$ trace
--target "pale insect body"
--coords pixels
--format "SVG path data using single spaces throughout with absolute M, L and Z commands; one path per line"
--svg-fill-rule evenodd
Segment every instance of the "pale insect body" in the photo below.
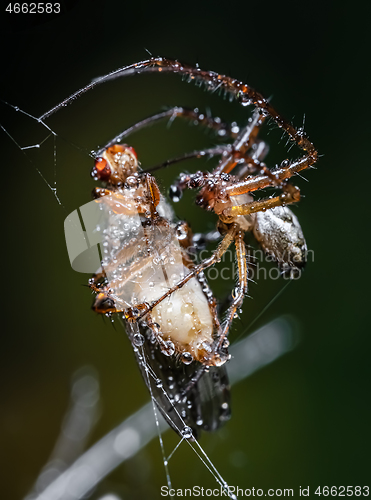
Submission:
M 221 329 L 216 312 L 216 302 L 202 274 L 194 276 L 181 287 L 172 290 L 194 267 L 186 250 L 190 244 L 192 235 L 186 223 L 174 223 L 174 215 L 171 207 L 162 196 L 153 177 L 139 173 L 135 151 L 126 146 L 116 145 L 107 149 L 96 162 L 93 172 L 94 177 L 108 183 L 106 188 L 96 188 L 93 193 L 104 217 L 96 230 L 102 231 L 102 268 L 90 281 L 90 285 L 97 293 L 93 306 L 95 312 L 107 314 L 123 313 L 122 317 L 143 377 L 160 411 L 173 429 L 181 435 L 186 424 L 191 431 L 189 435 L 191 439 L 197 438 L 199 429 L 214 431 L 230 417 L 230 397 L 228 377 L 224 366 L 219 366 L 229 357 L 225 347 L 223 359 L 215 347 Z M 170 290 L 168 296 L 146 313 L 148 307 Z M 138 319 L 138 312 L 146 312 L 142 319 Z
M 141 311 L 145 304 L 151 304 L 182 280 L 192 266 L 183 241 L 189 237 L 186 228 L 177 226 L 173 221 L 173 213 L 170 206 L 161 195 L 153 177 L 139 174 L 137 160 L 131 149 L 116 145 L 104 152 L 95 169 L 97 178 L 105 179 L 105 175 L 99 167 L 110 169 L 109 190 L 96 189 L 97 202 L 106 215 L 106 228 L 101 227 L 103 239 L 103 256 L 102 267 L 108 283 L 107 289 L 99 292 L 93 307 L 97 312 L 124 312 L 137 307 Z M 200 282 L 195 276 L 152 309 L 143 320 L 151 330 L 164 353 L 169 355 L 179 353 L 183 362 L 190 363 L 193 359 L 207 364 L 213 354 L 214 333 L 218 326 L 215 311 L 214 301 L 207 288 L 209 296 L 207 297 Z

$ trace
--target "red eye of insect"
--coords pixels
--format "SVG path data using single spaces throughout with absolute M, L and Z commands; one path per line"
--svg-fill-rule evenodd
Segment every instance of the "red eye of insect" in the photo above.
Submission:
M 92 177 L 96 177 L 100 180 L 105 181 L 109 180 L 109 179 L 111 175 L 111 169 L 108 164 L 106 160 L 103 158 L 97 158 L 95 162 L 95 165 L 92 171 Z

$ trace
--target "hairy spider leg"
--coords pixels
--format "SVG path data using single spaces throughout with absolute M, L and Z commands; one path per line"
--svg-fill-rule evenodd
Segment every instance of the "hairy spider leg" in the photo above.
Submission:
M 263 110 L 277 123 L 278 127 L 283 129 L 288 135 L 290 139 L 294 142 L 305 152 L 305 156 L 300 159 L 296 162 L 302 164 L 304 169 L 312 165 L 317 161 L 318 153 L 315 147 L 306 135 L 302 128 L 297 129 L 283 118 L 268 101 L 263 96 L 248 85 L 236 79 L 210 71 L 201 70 L 200 68 L 181 63 L 175 60 L 159 57 L 152 57 L 152 58 L 120 68 L 95 80 L 86 86 L 80 89 L 51 109 L 39 117 L 41 121 L 48 117 L 55 112 L 69 104 L 84 93 L 98 85 L 115 78 L 137 74 L 145 72 L 171 72 L 183 75 L 190 81 L 199 81 L 204 82 L 208 90 L 215 91 L 222 89 L 234 96 L 242 106 L 253 105 Z
M 149 168 L 143 171 L 148 172 L 153 172 L 167 167 L 174 164 L 191 159 L 198 159 L 206 157 L 211 157 L 215 156 L 222 155 L 229 152 L 231 148 L 230 143 L 225 145 L 219 145 L 211 148 L 207 148 L 187 153 L 181 156 L 169 159 L 162 163 Z
M 172 121 L 178 117 L 202 126 L 214 131 L 219 135 L 225 137 L 237 137 L 237 133 L 232 131 L 232 125 L 224 122 L 218 118 L 213 117 L 196 109 L 192 109 L 184 107 L 176 106 L 167 110 L 150 116 L 134 124 L 123 131 L 112 139 L 104 146 L 94 152 L 97 157 L 101 156 L 108 147 L 120 142 L 131 134 L 151 125 L 168 117 Z
M 286 190 L 278 196 L 261 200 L 230 207 L 224 210 L 219 216 L 223 222 L 227 223 L 236 216 L 241 215 L 246 215 L 275 208 L 275 207 L 284 206 L 300 201 L 300 191 L 298 187 L 287 184 L 287 190 Z
M 255 142 L 260 129 L 265 119 L 264 115 L 259 111 L 255 111 L 247 124 L 241 131 L 232 145 L 232 151 L 229 156 L 221 161 L 217 167 L 213 170 L 212 174 L 229 173 L 234 169 L 238 162 L 236 159 L 242 158 L 252 146 Z
M 259 167 L 260 165 L 253 156 L 247 156 L 246 151 L 252 147 L 257 141 L 257 136 L 265 117 L 257 111 L 250 120 L 247 126 L 242 129 L 238 134 L 233 132 L 231 128 L 228 131 L 228 125 L 224 124 L 223 128 L 228 136 L 228 138 L 232 138 L 236 139 L 233 144 L 221 145 L 215 147 L 191 152 L 168 160 L 145 171 L 151 172 L 192 158 L 198 159 L 204 157 L 210 157 L 220 155 L 224 155 L 218 166 L 213 170 L 213 174 L 228 173 L 237 165 L 239 160 L 246 159 L 253 166 Z
M 201 151 L 196 151 L 167 161 L 160 165 L 150 169 L 150 171 L 182 161 L 192 158 L 200 158 L 206 156 L 222 155 L 222 158 L 218 165 L 211 173 L 206 172 L 198 172 L 186 175 L 182 174 L 180 182 L 172 187 L 172 192 L 176 194 L 179 190 L 179 195 L 186 188 L 197 188 L 203 186 L 204 181 L 211 180 L 218 181 L 218 175 L 230 173 L 242 160 L 246 165 L 245 174 L 260 171 L 266 167 L 260 162 L 260 158 L 264 156 L 267 152 L 267 148 L 264 142 L 257 140 L 257 136 L 265 118 L 259 111 L 255 111 L 248 123 L 237 136 L 233 144 L 208 149 Z M 257 150 L 249 155 L 249 150 L 257 143 Z
M 248 276 L 247 257 L 246 246 L 244 240 L 244 231 L 239 230 L 235 235 L 234 240 L 235 244 L 238 269 L 238 284 L 234 291 L 232 304 L 228 309 L 226 319 L 223 325 L 222 335 L 219 337 L 217 350 L 219 350 L 223 345 L 224 340 L 227 336 L 234 318 L 238 311 L 241 307 L 248 290 Z

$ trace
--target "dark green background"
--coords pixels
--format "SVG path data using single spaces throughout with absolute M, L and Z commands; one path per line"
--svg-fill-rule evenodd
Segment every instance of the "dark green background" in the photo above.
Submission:
M 1 98 L 37 116 L 92 79 L 121 66 L 147 58 L 146 48 L 156 55 L 170 56 L 242 79 L 273 99 L 274 106 L 298 126 L 306 113 L 306 130 L 322 155 L 315 170 L 305 173 L 309 182 L 298 181 L 305 197 L 296 209 L 310 247 L 315 255 L 300 281 L 291 284 L 254 326 L 260 326 L 281 314 L 289 314 L 297 319 L 303 340 L 296 350 L 233 388 L 233 418 L 218 435 L 203 436 L 201 443 L 228 482 L 241 487 L 288 488 L 370 484 L 370 436 L 369 219 L 368 215 L 370 120 L 367 104 L 369 85 L 366 76 L 370 53 L 369 30 L 370 9 L 357 2 L 324 2 L 321 8 L 307 2 L 241 2 L 150 3 L 81 1 L 63 3 L 62 14 L 53 18 L 8 15 L 1 9 Z M 57 132 L 57 189 L 65 208 L 60 207 L 34 168 L 35 164 L 50 182 L 53 178 L 53 145 L 50 138 L 40 150 L 30 150 L 26 158 L 4 133 L 0 130 L 2 191 L 2 313 L 0 446 L 1 452 L 2 499 L 19 499 L 28 492 L 54 445 L 68 401 L 71 374 L 83 364 L 93 365 L 100 374 L 104 412 L 90 442 L 94 442 L 149 400 L 124 332 L 95 316 L 90 310 L 91 294 L 83 286 L 87 278 L 70 269 L 64 241 L 63 222 L 66 215 L 89 200 L 93 183 L 88 174 L 93 163 L 83 149 L 91 150 L 126 127 L 168 105 L 209 106 L 214 114 L 243 123 L 248 111 L 168 75 L 145 75 L 104 84 L 46 122 Z M 117 469 L 92 496 L 114 491 L 124 498 L 157 498 L 165 479 L 158 441 L 154 440 L 145 450 Z M 146 167 L 177 154 L 213 144 L 214 139 L 198 129 L 176 122 L 169 130 L 162 124 L 132 136 L 131 142 Z M 174 487 L 215 486 L 215 481 L 186 446 L 180 447 L 169 466 Z M 262 281 L 252 286 L 240 321 L 236 321 L 232 337 L 236 337 L 284 286 L 284 281 Z M 40 125 L 1 104 L 1 123 L 22 146 L 41 142 L 47 133 Z M 196 230 L 213 227 L 214 219 L 193 206 L 191 195 L 176 207 L 179 216 L 187 218 Z M 282 159 L 282 150 L 275 147 L 277 136 L 272 132 L 269 165 Z M 161 185 L 165 188 L 182 167 L 160 174 Z M 168 450 L 177 442 L 169 433 L 164 441 Z M 220 295 L 227 294 L 226 283 L 215 284 Z M 187 169 L 201 168 L 202 164 L 188 164 Z

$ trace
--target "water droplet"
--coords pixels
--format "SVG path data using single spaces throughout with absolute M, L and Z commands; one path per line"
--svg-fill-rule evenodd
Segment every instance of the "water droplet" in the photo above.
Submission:
M 180 358 L 183 363 L 187 365 L 191 364 L 193 360 L 193 356 L 188 352 L 184 352 L 183 354 L 182 352 L 181 358 Z
M 181 433 L 182 435 L 185 439 L 189 439 L 193 436 L 192 429 L 190 427 L 186 426 L 182 429 Z
M 181 312 L 184 314 L 192 314 L 194 310 L 193 305 L 192 303 L 188 302 L 183 304 L 182 304 L 181 308 Z
M 152 331 L 157 334 L 160 334 L 161 333 L 160 326 L 158 323 L 154 323 L 150 326 L 152 326 Z
M 166 341 L 162 344 L 161 345 L 161 352 L 167 356 L 172 356 L 175 352 L 175 347 L 172 341 Z
M 143 345 L 145 340 L 143 335 L 139 333 L 136 333 L 133 337 L 133 343 L 138 347 L 142 346 Z
M 175 185 L 171 185 L 169 191 L 169 196 L 171 200 L 175 203 L 179 202 L 182 196 L 182 192 L 181 189 L 177 186 Z

